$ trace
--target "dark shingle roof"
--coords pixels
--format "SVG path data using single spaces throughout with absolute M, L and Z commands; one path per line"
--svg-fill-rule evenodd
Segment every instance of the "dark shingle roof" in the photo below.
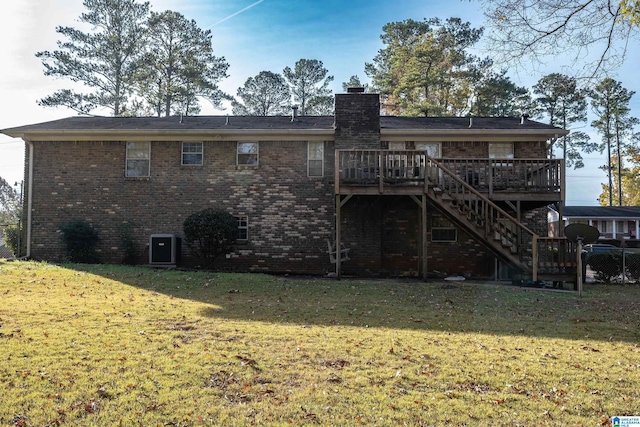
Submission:
M 640 206 L 565 206 L 562 214 L 566 217 L 570 217 L 583 218 L 583 217 L 604 218 L 608 217 L 615 218 L 640 218 Z
M 220 129 L 236 130 L 243 129 L 333 129 L 333 117 L 322 116 L 318 117 L 308 117 L 300 118 L 292 122 L 290 117 L 282 116 L 259 117 L 255 116 L 197 116 L 179 117 L 175 116 L 167 117 L 83 117 L 77 116 L 58 120 L 3 130 L 3 132 L 29 131 L 100 130 L 150 130 L 197 130 Z
M 104 130 L 126 131 L 204 130 L 269 130 L 330 130 L 334 128 L 334 116 L 309 116 L 299 117 L 293 122 L 289 116 L 270 116 L 266 117 L 250 116 L 222 116 L 154 117 L 86 117 L 76 116 L 58 120 L 11 128 L 2 130 L 2 133 L 13 134 L 36 131 L 75 131 L 90 130 L 97 131 Z M 474 117 L 470 128 L 470 118 L 460 117 L 412 117 L 380 116 L 381 128 L 389 130 L 455 130 L 484 129 L 561 131 L 561 129 L 535 121 L 527 120 L 522 125 L 520 118 L 497 117 L 493 118 Z
M 530 120 L 526 120 L 521 124 L 521 118 L 503 117 L 474 117 L 471 119 L 467 117 L 411 117 L 381 116 L 381 127 L 389 129 L 428 129 L 432 130 L 449 129 L 455 129 L 459 130 L 466 129 L 501 129 L 516 130 L 520 129 L 553 130 L 561 130 L 553 126 Z

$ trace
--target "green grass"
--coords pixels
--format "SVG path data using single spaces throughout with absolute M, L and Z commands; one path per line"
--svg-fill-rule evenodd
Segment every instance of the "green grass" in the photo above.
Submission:
M 148 426 L 323 425 L 339 426 L 380 425 L 595 426 L 605 424 L 611 415 L 640 415 L 640 286 L 587 285 L 584 295 L 483 284 L 373 280 L 316 280 L 255 275 L 171 271 L 104 265 L 53 265 L 42 263 L 0 261 L 0 425 Z

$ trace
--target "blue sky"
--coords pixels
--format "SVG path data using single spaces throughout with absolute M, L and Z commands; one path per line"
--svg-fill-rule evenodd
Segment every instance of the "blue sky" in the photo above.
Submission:
M 340 93 L 342 84 L 355 74 L 365 81 L 364 64 L 371 61 L 382 45 L 379 37 L 385 23 L 407 19 L 459 17 L 477 27 L 483 26 L 483 14 L 476 0 L 321 0 L 151 0 L 153 11 L 174 10 L 197 22 L 200 27 L 211 29 L 215 54 L 225 57 L 230 66 L 229 77 L 220 83 L 223 90 L 233 95 L 246 79 L 264 70 L 279 72 L 286 66 L 292 66 L 301 58 L 321 60 L 334 78 L 333 90 Z M 68 82 L 43 76 L 41 63 L 34 55 L 37 51 L 54 49 L 58 36 L 54 29 L 59 25 L 79 27 L 78 18 L 83 11 L 82 0 L 21 0 L 5 2 L 0 6 L 0 58 L 0 129 L 75 115 L 67 109 L 47 109 L 37 106 L 36 101 L 60 88 L 68 87 Z M 587 154 L 586 168 L 568 173 L 567 204 L 594 205 L 605 175 L 596 168 L 605 161 L 599 154 Z M 11 182 L 22 179 L 22 158 L 24 146 L 22 141 L 0 136 L 0 176 Z M 640 52 L 633 46 L 629 59 L 615 76 L 627 89 L 639 92 L 634 98 L 632 106 L 635 116 L 640 116 L 640 82 L 635 76 L 640 66 Z M 530 88 L 541 77 L 551 72 L 564 72 L 557 64 L 558 58 L 547 58 L 547 62 L 533 69 L 511 69 L 510 76 L 516 83 Z M 225 114 L 210 107 L 205 100 L 202 114 Z M 491 55 L 480 47 L 475 53 L 481 56 Z

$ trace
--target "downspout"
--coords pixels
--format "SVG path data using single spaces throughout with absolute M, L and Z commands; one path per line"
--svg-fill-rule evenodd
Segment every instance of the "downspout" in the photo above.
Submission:
M 26 253 L 23 259 L 29 259 L 31 256 L 31 251 L 32 215 L 33 187 L 34 151 L 34 147 L 32 142 L 23 134 L 22 138 L 29 147 L 29 165 L 27 186 L 28 190 L 27 205 L 27 217 L 26 226 L 27 232 Z

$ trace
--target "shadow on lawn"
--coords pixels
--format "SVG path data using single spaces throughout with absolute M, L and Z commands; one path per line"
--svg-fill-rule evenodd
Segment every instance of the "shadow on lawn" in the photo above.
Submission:
M 548 292 L 532 289 L 478 282 L 424 282 L 408 280 L 343 279 L 339 281 L 330 279 L 274 276 L 258 274 L 235 274 L 189 271 L 158 270 L 141 267 L 90 265 L 63 265 L 65 267 L 103 276 L 136 287 L 207 304 L 200 314 L 207 317 L 270 323 L 426 330 L 573 339 L 640 341 L 640 287 L 589 285 L 583 298 L 574 293 Z

